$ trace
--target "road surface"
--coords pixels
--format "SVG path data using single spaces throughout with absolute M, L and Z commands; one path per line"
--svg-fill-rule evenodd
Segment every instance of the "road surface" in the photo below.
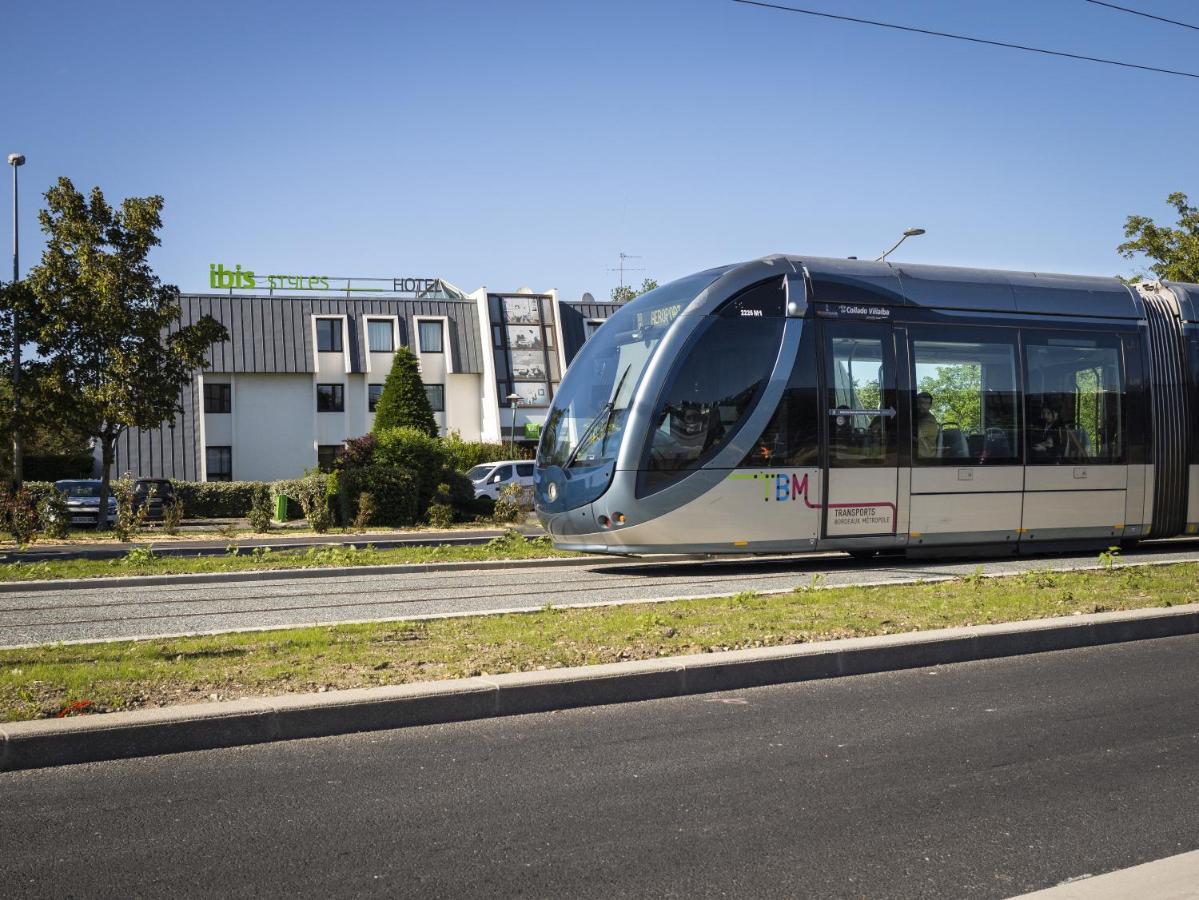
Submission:
M 598 708 L 0 775 L 0 880 L 6 897 L 112 896 L 715 897 L 1006 897 L 1191 851 L 1199 844 L 1199 635 L 999 660 Z

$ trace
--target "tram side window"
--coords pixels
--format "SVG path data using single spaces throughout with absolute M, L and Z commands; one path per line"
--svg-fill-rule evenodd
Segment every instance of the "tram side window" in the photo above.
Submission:
M 731 439 L 749 412 L 771 372 L 779 351 L 783 322 L 780 318 L 713 319 L 685 352 L 684 360 L 663 392 L 653 417 L 647 460 L 642 473 L 639 493 L 643 495 L 666 487 L 703 464 Z
M 1026 338 L 1026 431 L 1030 464 L 1051 464 L 1078 462 L 1116 464 L 1124 461 L 1124 384 L 1119 339 L 1103 337 L 1062 338 L 1030 336 Z
M 742 467 L 793 467 L 818 465 L 819 435 L 815 330 L 805 328 L 793 370 L 778 407 L 760 436 L 741 463 Z
M 913 458 L 917 466 L 955 465 L 1018 464 L 1020 452 L 1017 424 L 1018 401 L 1015 341 L 957 341 L 915 337 L 912 344 L 913 375 L 912 419 L 913 427 Z

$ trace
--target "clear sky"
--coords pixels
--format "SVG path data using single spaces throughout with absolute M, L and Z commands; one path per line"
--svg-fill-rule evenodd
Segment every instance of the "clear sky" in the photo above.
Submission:
M 99 184 L 110 200 L 159 192 L 166 198 L 163 244 L 153 259 L 160 276 L 186 290 L 205 290 L 210 261 L 289 274 L 441 276 L 465 289 L 559 288 L 566 297 L 609 295 L 619 250 L 640 255 L 644 273 L 664 280 L 714 265 L 779 251 L 836 256 L 877 256 L 907 225 L 928 228 L 895 256 L 910 261 L 1098 274 L 1131 272 L 1115 252 L 1126 214 L 1140 212 L 1171 221 L 1164 199 L 1174 189 L 1199 197 L 1199 81 L 893 32 L 713 0 L 398 0 L 394 2 L 13 2 L 0 9 L 0 153 L 21 151 L 23 269 L 41 255 L 34 203 L 57 176 L 67 175 L 83 190 Z M 1075 0 L 793 0 L 797 6 L 1199 72 L 1199 33 Z M 1189 0 L 1120 0 L 1123 5 L 1199 24 L 1199 6 Z M 11 245 L 10 172 L 0 184 L 0 260 Z

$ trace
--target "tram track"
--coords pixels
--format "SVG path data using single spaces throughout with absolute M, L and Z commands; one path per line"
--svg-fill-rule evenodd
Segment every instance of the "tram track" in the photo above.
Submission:
M 0 645 L 7 647 L 65 641 L 111 640 L 369 621 L 412 620 L 443 616 L 487 614 L 555 606 L 587 606 L 736 594 L 743 591 L 778 592 L 809 585 L 817 575 L 824 586 L 941 580 L 981 571 L 990 574 L 1012 574 L 1028 570 L 1082 568 L 1097 565 L 1096 554 L 939 560 L 883 558 L 868 566 L 837 553 L 784 557 L 618 562 L 598 558 L 594 567 L 520 569 L 500 567 L 430 573 L 339 575 L 328 578 L 120 589 L 119 593 L 104 587 L 6 594 L 0 610 Z M 1199 560 L 1199 538 L 1141 547 L 1127 555 L 1130 564 Z

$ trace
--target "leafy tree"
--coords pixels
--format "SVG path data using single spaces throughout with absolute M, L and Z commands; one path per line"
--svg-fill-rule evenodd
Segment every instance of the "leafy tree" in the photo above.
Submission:
M 376 406 L 375 416 L 372 431 L 377 433 L 399 427 L 414 428 L 434 438 L 438 436 L 439 430 L 420 375 L 418 361 L 414 353 L 407 347 L 399 347 L 395 353 L 391 368 Z
M 148 253 L 160 243 L 162 197 L 129 198 L 113 209 L 97 187 L 86 197 L 66 178 L 62 178 L 44 195 L 48 206 L 38 214 L 47 242 L 41 262 L 28 276 L 35 303 L 22 332 L 38 349 L 29 371 L 43 402 L 59 421 L 68 423 L 99 440 L 102 456 L 101 517 L 106 515 L 116 440 L 128 428 L 152 428 L 181 412 L 180 393 L 197 368 L 204 368 L 211 343 L 227 339 L 227 329 L 209 315 L 190 326 L 177 327 L 181 311 L 178 287 L 162 284 L 147 262 Z
M 611 300 L 615 302 L 627 302 L 645 293 L 658 287 L 658 283 L 655 279 L 649 278 L 645 278 L 639 290 L 631 286 L 621 285 L 611 290 Z
M 1130 260 L 1142 256 L 1154 262 L 1147 267 L 1157 279 L 1199 283 L 1199 209 L 1189 204 L 1187 194 L 1175 191 L 1168 196 L 1167 201 L 1176 211 L 1178 216 L 1177 227 L 1159 226 L 1149 216 L 1129 215 L 1123 228 L 1127 240 L 1116 248 L 1123 257 Z M 1143 271 L 1130 278 L 1133 282 L 1142 280 L 1147 275 Z
M 935 374 L 920 378 L 917 391 L 930 393 L 933 399 L 931 413 L 942 425 L 955 424 L 967 431 L 979 431 L 982 426 L 982 407 L 981 371 L 979 366 L 970 364 L 938 365 Z

